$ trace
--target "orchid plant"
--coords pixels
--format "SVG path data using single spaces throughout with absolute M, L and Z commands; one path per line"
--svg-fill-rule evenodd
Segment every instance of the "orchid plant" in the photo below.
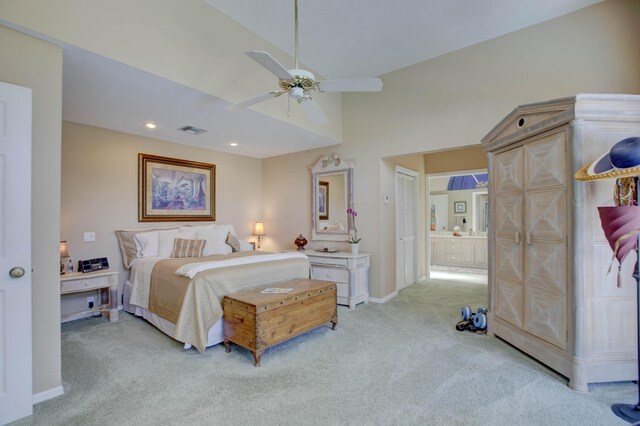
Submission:
M 350 237 L 348 241 L 349 243 L 354 244 L 358 244 L 361 240 L 362 239 L 358 237 L 357 226 L 356 228 L 355 217 L 356 217 L 358 213 L 354 210 L 350 208 L 347 210 L 347 214 L 352 216 L 353 218 L 353 233 Z

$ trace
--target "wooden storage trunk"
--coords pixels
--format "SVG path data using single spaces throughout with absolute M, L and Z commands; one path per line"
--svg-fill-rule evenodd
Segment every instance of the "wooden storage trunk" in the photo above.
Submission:
M 291 293 L 261 293 L 266 287 L 226 295 L 222 303 L 224 314 L 224 340 L 226 351 L 230 353 L 230 341 L 247 349 L 253 354 L 255 367 L 259 366 L 262 353 L 268 348 L 331 321 L 333 330 L 337 324 L 336 284 L 332 282 L 304 279 L 267 286 L 272 287 L 294 288 Z

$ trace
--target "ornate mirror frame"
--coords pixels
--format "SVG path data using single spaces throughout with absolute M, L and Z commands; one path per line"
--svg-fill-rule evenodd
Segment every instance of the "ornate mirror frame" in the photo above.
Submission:
M 350 160 L 345 160 L 339 155 L 334 153 L 322 157 L 311 167 L 312 181 L 312 227 L 311 240 L 339 241 L 347 241 L 353 226 L 353 216 L 347 215 L 348 224 L 346 230 L 340 231 L 326 231 L 317 229 L 319 225 L 318 208 L 318 189 L 320 184 L 320 180 L 325 176 L 340 174 L 344 174 L 345 178 L 345 188 L 347 209 L 349 208 L 353 209 L 353 190 L 354 186 L 353 181 L 353 171 L 354 163 Z

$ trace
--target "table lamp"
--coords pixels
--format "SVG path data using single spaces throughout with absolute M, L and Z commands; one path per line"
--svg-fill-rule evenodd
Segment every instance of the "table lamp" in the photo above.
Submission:
M 60 275 L 61 275 L 65 274 L 64 269 L 64 264 L 62 261 L 63 258 L 65 258 L 69 257 L 67 246 L 67 241 L 60 241 Z
M 258 237 L 257 246 L 258 249 L 260 249 L 260 238 L 265 235 L 263 223 L 260 219 L 259 221 L 256 222 L 254 229 L 253 235 Z

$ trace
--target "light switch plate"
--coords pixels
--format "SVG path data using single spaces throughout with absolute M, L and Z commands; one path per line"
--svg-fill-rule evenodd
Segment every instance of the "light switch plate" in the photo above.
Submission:
M 95 232 L 84 232 L 84 236 L 83 238 L 84 242 L 94 242 L 95 240 Z
M 389 199 L 389 195 L 384 195 L 384 199 L 383 200 L 384 204 L 389 204 L 390 200 Z

